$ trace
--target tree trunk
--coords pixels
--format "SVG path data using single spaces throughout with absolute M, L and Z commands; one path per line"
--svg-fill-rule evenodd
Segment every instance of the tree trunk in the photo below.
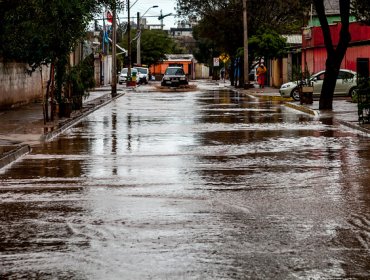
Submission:
M 45 96 L 44 100 L 45 114 L 45 118 L 46 122 L 49 122 L 49 109 L 48 111 L 50 91 L 51 82 L 52 72 L 52 68 L 50 68 L 50 72 L 49 79 L 47 83 L 47 87 Z
M 51 121 L 54 121 L 55 113 L 55 104 L 54 100 L 55 88 L 55 64 L 53 61 L 51 64 L 51 73 L 50 82 L 51 80 L 50 89 L 50 113 Z
M 341 25 L 340 35 L 338 44 L 335 49 L 332 40 L 330 28 L 326 17 L 324 4 L 324 0 L 314 0 L 316 10 L 321 26 L 324 37 L 324 40 L 327 53 L 326 67 L 326 71 L 321 92 L 319 105 L 319 109 L 325 109 L 332 110 L 334 90 L 335 90 L 336 80 L 338 76 L 341 63 L 347 50 L 351 37 L 349 30 L 350 2 L 350 0 L 339 0 L 340 5 Z
M 319 107 L 319 109 L 331 110 L 334 108 L 332 108 L 334 92 L 336 86 L 336 82 L 339 72 L 340 66 L 342 59 L 339 60 L 339 59 L 334 56 L 329 55 L 326 61 L 326 70 L 322 88 L 320 96 Z

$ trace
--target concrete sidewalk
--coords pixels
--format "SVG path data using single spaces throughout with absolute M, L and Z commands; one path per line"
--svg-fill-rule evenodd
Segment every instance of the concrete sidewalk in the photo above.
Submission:
M 283 98 L 279 93 L 278 89 L 269 87 L 265 87 L 264 89 L 255 88 L 247 89 L 234 89 L 242 94 L 270 100 L 279 100 L 285 103 L 284 105 L 291 108 L 311 115 L 315 117 L 326 118 L 332 118 L 334 122 L 336 122 L 356 130 L 361 133 L 364 133 L 370 136 L 370 124 L 365 124 L 359 123 L 358 118 L 358 103 L 353 103 L 349 97 L 335 98 L 333 102 L 333 111 L 327 111 L 319 110 L 319 98 L 314 98 L 313 104 L 300 104 L 300 102 L 295 101 L 291 98 Z
M 6 111 L 0 111 L 0 169 L 14 161 L 25 154 L 29 153 L 34 145 L 40 144 L 41 142 L 48 141 L 92 112 L 105 105 L 111 101 L 123 95 L 123 89 L 117 89 L 117 96 L 114 98 L 111 97 L 111 87 L 101 87 L 90 91 L 88 97 L 83 100 L 83 106 L 81 110 L 73 111 L 70 118 L 60 118 L 56 116 L 54 121 L 44 125 L 42 105 L 40 102 L 36 103 L 31 103 L 21 107 Z

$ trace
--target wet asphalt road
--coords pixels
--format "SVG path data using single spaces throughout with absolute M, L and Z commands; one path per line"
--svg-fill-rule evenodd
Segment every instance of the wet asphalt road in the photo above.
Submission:
M 225 91 L 198 91 L 182 93 L 131 92 L 95 112 L 53 141 L 34 149 L 32 153 L 0 173 L 0 278 L 19 279 L 342 279 L 370 279 L 370 140 L 333 124 L 330 116 L 316 120 L 287 108 L 278 102 L 262 101 Z

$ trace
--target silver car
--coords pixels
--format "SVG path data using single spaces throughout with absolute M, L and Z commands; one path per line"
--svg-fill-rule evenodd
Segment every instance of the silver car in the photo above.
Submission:
M 350 70 L 344 69 L 340 69 L 335 88 L 334 95 L 351 96 L 356 88 L 357 86 L 357 76 L 356 72 Z M 282 97 L 291 97 L 298 102 L 299 98 L 298 81 L 294 82 L 290 82 L 283 84 L 280 88 L 279 92 Z M 309 79 L 313 86 L 313 95 L 320 95 L 324 78 L 325 71 L 321 71 L 313 75 Z

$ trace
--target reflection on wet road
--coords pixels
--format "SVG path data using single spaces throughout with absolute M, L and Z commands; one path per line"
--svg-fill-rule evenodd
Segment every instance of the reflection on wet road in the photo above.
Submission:
M 0 173 L 0 278 L 49 279 L 268 279 L 370 278 L 370 140 L 357 135 L 343 127 L 333 126 L 330 118 L 315 120 L 284 107 L 279 102 L 261 101 L 224 91 L 200 92 L 182 93 L 129 93 L 91 115 L 56 140 L 34 149 L 32 153 Z

